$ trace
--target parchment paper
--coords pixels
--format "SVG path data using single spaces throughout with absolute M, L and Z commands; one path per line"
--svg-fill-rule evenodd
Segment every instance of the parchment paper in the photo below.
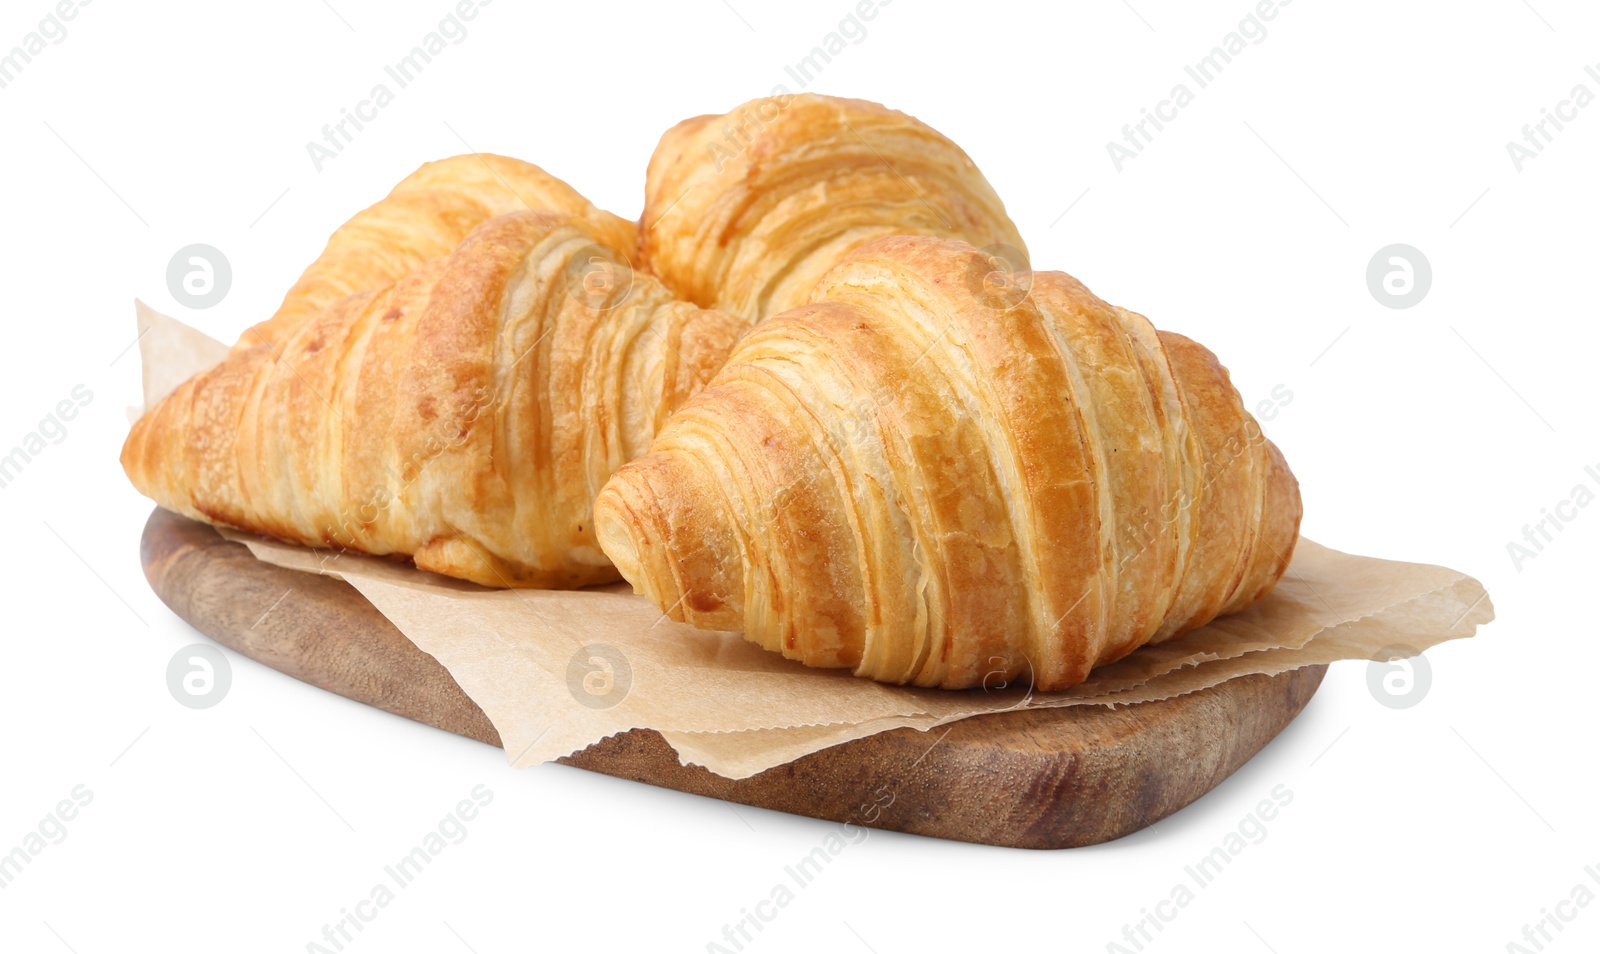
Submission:
M 1486 591 L 1476 580 L 1447 568 L 1351 556 L 1302 538 L 1285 578 L 1261 604 L 1167 643 L 1138 650 L 1122 661 L 1095 670 L 1087 682 L 1064 692 L 1038 693 L 1007 685 L 957 692 L 885 686 L 838 671 L 808 669 L 727 633 L 704 632 L 669 620 L 624 584 L 578 591 L 492 590 L 438 576 L 392 560 L 299 547 L 225 529 L 224 536 L 246 544 L 258 559 L 296 570 L 334 575 L 348 581 L 417 645 L 440 661 L 497 728 L 513 765 L 526 766 L 570 754 L 608 736 L 635 728 L 656 728 L 677 750 L 681 760 L 730 777 L 742 778 L 825 747 L 898 727 L 927 730 L 956 720 L 1019 707 L 1135 704 L 1178 696 L 1253 673 L 1273 674 L 1342 659 L 1389 659 L 1411 655 L 1444 641 L 1468 636 L 1494 616 Z M 169 388 L 214 360 L 226 347 L 140 306 L 148 403 Z
M 223 359 L 229 351 L 228 346 L 195 329 L 156 311 L 141 301 L 135 300 L 136 321 L 141 357 L 144 407 L 148 408 L 194 374 L 206 370 Z

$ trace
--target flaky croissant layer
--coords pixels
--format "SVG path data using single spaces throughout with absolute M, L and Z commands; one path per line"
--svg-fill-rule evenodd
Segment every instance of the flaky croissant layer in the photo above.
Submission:
M 347 295 L 384 288 L 431 260 L 451 254 L 471 230 L 493 217 L 511 212 L 543 209 L 581 219 L 602 244 L 631 254 L 638 240 L 634 224 L 596 207 L 564 181 L 528 162 L 490 154 L 466 154 L 426 163 L 396 185 L 386 197 L 352 217 L 333 233 L 319 257 L 304 271 L 273 316 L 247 330 L 235 347 L 237 351 L 265 343 L 278 346 L 300 323 L 319 314 Z
M 235 349 L 220 365 L 185 382 L 137 421 L 122 451 L 123 466 L 136 488 L 171 511 L 308 545 L 413 555 L 418 567 L 492 586 L 572 587 L 616 579 L 615 571 L 596 545 L 591 500 L 613 469 L 641 453 L 666 416 L 720 367 L 744 321 L 677 301 L 654 278 L 631 271 L 626 256 L 606 245 L 601 232 L 584 219 L 548 212 L 516 212 L 481 223 L 451 254 L 429 262 L 389 287 L 353 295 L 285 329 L 279 342 Z
M 615 472 L 594 505 L 600 544 L 624 576 L 672 617 L 705 628 L 730 630 L 810 666 L 843 667 L 884 682 L 962 688 L 1026 679 L 1046 691 L 1079 684 L 1092 668 L 1245 607 L 1266 594 L 1290 562 L 1301 512 L 1297 485 L 1276 447 L 1263 437 L 1213 354 L 1182 336 L 1156 331 L 1143 316 L 1104 303 L 1067 274 L 1053 272 L 1009 273 L 965 242 L 896 236 L 861 247 L 825 276 L 808 304 L 765 322 L 746 336 L 713 382 L 669 421 L 644 456 Z
M 871 102 L 805 93 L 757 99 L 724 114 L 687 119 L 664 134 L 648 166 L 641 240 L 642 259 L 681 298 L 759 320 L 805 302 L 816 281 L 849 251 L 872 240 L 898 234 L 962 239 L 980 247 L 1004 246 L 1020 259 L 1025 255 L 1025 244 L 996 193 L 968 155 L 948 138 L 913 117 Z

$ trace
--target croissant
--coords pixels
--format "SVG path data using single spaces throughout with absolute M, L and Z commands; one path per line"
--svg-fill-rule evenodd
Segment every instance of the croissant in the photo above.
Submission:
M 491 586 L 572 587 L 617 579 L 598 547 L 590 514 L 593 497 L 613 469 L 642 452 L 665 417 L 719 368 L 744 321 L 676 300 L 653 277 L 632 273 L 590 221 L 554 213 L 524 211 L 488 219 L 446 257 L 430 261 L 389 287 L 348 296 L 288 329 L 279 344 L 236 349 L 219 365 L 180 386 L 136 422 L 121 453 L 122 465 L 137 489 L 171 511 L 312 546 L 351 548 L 373 554 L 410 554 L 421 568 Z
M 871 102 L 805 93 L 753 100 L 724 115 L 701 116 L 681 122 L 663 136 L 648 166 L 640 259 L 681 298 L 757 320 L 801 304 L 822 274 L 853 248 L 880 237 L 905 233 L 961 239 L 980 247 L 1003 246 L 1005 257 L 1021 265 L 1027 248 L 995 192 L 969 157 L 953 142 L 913 117 Z
M 708 387 L 676 413 L 643 456 L 615 472 L 594 503 L 600 545 L 628 580 L 672 618 L 705 628 L 742 631 L 746 638 L 811 666 L 842 667 L 884 682 L 963 689 L 1024 678 L 1042 690 L 1066 688 L 1143 644 L 1169 639 L 1263 598 L 1289 564 L 1301 513 L 1297 483 L 1276 447 L 1264 438 L 1213 354 L 1181 335 L 1157 331 L 1139 314 L 1107 304 L 1063 272 L 996 273 L 994 260 L 962 242 L 896 236 L 859 248 L 824 277 L 809 303 L 749 331 Z
M 631 255 L 638 242 L 635 225 L 595 206 L 560 179 L 525 161 L 488 154 L 467 154 L 427 163 L 396 185 L 388 196 L 351 218 L 334 232 L 320 256 L 306 269 L 272 317 L 246 330 L 235 349 L 249 348 L 264 341 L 276 344 L 303 320 L 319 314 L 336 301 L 356 292 L 378 289 L 393 283 L 426 262 L 452 253 L 471 230 L 493 216 L 519 210 L 548 209 L 585 220 L 599 243 Z

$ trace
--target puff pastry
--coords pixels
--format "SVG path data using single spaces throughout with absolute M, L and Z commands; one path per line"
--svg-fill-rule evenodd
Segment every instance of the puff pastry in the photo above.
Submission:
M 719 375 L 666 424 L 646 455 L 616 471 L 594 504 L 600 544 L 628 580 L 672 618 L 705 628 L 742 631 L 749 640 L 812 666 L 845 667 L 882 682 L 961 688 L 1025 679 L 1044 690 L 1072 687 L 1094 667 L 1244 608 L 1267 593 L 1290 562 L 1301 513 L 1297 484 L 1277 448 L 1264 438 L 1212 352 L 1179 335 L 1156 331 L 1145 317 L 1103 302 L 1070 276 L 1054 271 L 995 277 L 993 261 L 962 242 L 896 236 L 859 248 L 823 278 L 809 304 L 768 320 L 744 337 Z
M 171 511 L 308 545 L 413 555 L 418 567 L 487 585 L 571 587 L 616 579 L 615 570 L 597 547 L 590 511 L 593 497 L 613 469 L 640 453 L 668 414 L 719 368 L 744 321 L 677 300 L 655 279 L 632 271 L 606 244 L 610 238 L 585 218 L 526 211 L 497 216 L 476 227 L 449 255 L 426 263 L 391 286 L 350 296 L 282 330 L 280 342 L 237 349 L 218 366 L 187 381 L 138 420 L 124 445 L 121 463 L 137 489 Z
M 599 241 L 631 257 L 637 245 L 636 225 L 595 207 L 568 184 L 531 163 L 491 154 L 467 154 L 427 163 L 396 185 L 388 196 L 351 218 L 334 232 L 320 256 L 304 272 L 271 318 L 246 330 L 235 349 L 247 349 L 265 341 L 275 345 L 301 321 L 319 314 L 342 297 L 390 285 L 426 262 L 452 253 L 471 230 L 491 217 L 514 211 L 545 209 L 583 219 Z
M 969 157 L 953 142 L 911 116 L 867 101 L 801 94 L 751 101 L 726 114 L 694 117 L 664 134 L 649 164 L 641 236 L 641 259 L 681 298 L 757 320 L 802 303 L 821 275 L 851 249 L 877 238 L 901 233 L 963 239 L 979 247 L 1004 246 L 1020 261 L 1027 248 L 991 186 Z

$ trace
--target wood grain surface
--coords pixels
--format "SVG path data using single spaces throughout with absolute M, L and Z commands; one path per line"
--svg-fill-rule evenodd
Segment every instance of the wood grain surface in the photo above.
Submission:
M 1319 665 L 1273 677 L 1251 676 L 1171 700 L 1115 709 L 1090 706 L 1013 712 L 971 718 L 925 733 L 903 728 L 825 749 L 746 779 L 731 780 L 679 762 L 673 749 L 654 730 L 634 730 L 605 740 L 560 761 L 583 769 L 728 801 L 834 821 L 991 845 L 1042 849 L 1093 845 L 1137 831 L 1181 809 L 1219 784 L 1280 732 L 1306 706 L 1327 669 Z M 501 742 L 493 725 L 436 660 L 416 647 L 354 589 L 341 581 L 257 562 L 245 546 L 223 540 L 213 529 L 157 508 L 146 525 L 140 550 L 146 576 L 157 595 L 180 617 L 220 644 L 302 681 L 401 716 L 496 746 Z M 261 617 L 259 610 L 292 586 L 297 597 Z

